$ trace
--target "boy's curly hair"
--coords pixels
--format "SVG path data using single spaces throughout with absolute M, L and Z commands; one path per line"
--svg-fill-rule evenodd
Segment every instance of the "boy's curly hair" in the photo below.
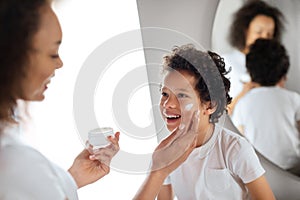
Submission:
M 246 57 L 246 67 L 251 77 L 252 81 L 256 82 L 263 86 L 273 86 L 277 84 L 287 73 L 290 65 L 288 56 L 286 50 L 283 45 L 281 45 L 278 41 L 274 40 L 262 39 L 258 39 L 255 43 L 250 46 L 250 50 Z

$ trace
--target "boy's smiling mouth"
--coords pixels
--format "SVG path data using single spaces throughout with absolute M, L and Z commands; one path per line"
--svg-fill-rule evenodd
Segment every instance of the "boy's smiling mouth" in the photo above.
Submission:
M 169 120 L 170 118 L 170 120 L 174 119 L 178 119 L 181 118 L 181 115 L 165 115 L 165 117 Z
M 168 127 L 169 128 L 173 129 L 180 125 L 181 119 L 181 115 L 177 114 L 169 113 L 168 114 L 165 112 L 163 113 L 165 120 L 165 122 Z

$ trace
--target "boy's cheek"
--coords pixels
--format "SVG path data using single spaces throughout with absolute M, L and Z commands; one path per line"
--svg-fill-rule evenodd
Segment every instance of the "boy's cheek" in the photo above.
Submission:
M 196 111 L 197 109 L 198 111 L 198 106 L 197 102 L 189 101 L 187 102 L 181 103 L 181 111 L 182 115 L 187 114 L 191 112 L 192 113 Z
M 181 121 L 182 119 L 181 123 L 187 124 L 186 123 L 191 120 L 193 113 L 197 110 L 197 106 L 196 106 L 192 103 L 187 103 L 189 104 L 182 105 L 181 114 Z

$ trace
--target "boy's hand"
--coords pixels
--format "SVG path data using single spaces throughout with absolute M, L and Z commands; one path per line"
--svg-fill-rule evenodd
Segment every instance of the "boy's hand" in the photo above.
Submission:
M 152 165 L 151 170 L 154 171 L 159 170 L 167 175 L 177 168 L 181 164 L 185 161 L 192 151 L 196 146 L 198 133 L 197 133 L 199 121 L 198 111 L 195 111 L 192 116 L 192 119 L 186 121 L 190 124 L 185 124 L 182 129 L 177 128 L 165 139 L 158 145 L 153 154 L 152 159 Z

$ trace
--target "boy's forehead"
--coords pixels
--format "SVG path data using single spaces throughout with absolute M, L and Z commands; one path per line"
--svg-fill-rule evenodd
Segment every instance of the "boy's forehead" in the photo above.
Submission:
M 179 72 L 175 70 L 173 71 L 168 71 L 164 76 L 162 86 L 165 87 L 166 87 L 171 90 L 177 90 L 188 91 L 193 90 L 195 83 L 195 79 L 191 74 Z

